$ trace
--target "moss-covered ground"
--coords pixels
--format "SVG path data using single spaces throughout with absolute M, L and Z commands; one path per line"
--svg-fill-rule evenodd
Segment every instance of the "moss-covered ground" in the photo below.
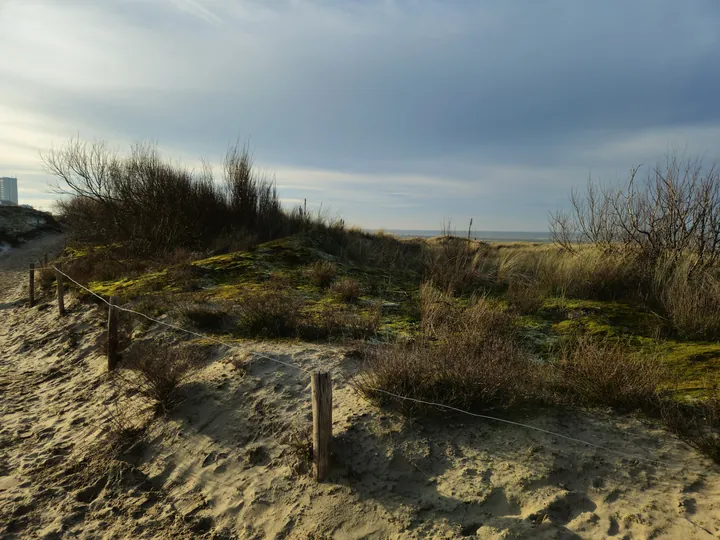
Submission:
M 297 306 L 303 323 L 321 325 L 331 317 L 341 314 L 339 325 L 352 326 L 349 332 L 341 331 L 339 335 L 384 341 L 407 340 L 417 337 L 420 327 L 419 290 L 423 275 L 420 270 L 367 265 L 329 254 L 299 235 L 263 244 L 251 251 L 222 254 L 164 268 L 156 268 L 127 277 L 89 282 L 90 289 L 99 294 L 119 296 L 150 315 L 157 316 L 183 305 L 214 306 L 218 309 L 229 311 L 240 309 L 253 297 L 262 299 L 268 291 L 280 291 Z M 622 338 L 641 350 L 655 353 L 669 368 L 672 386 L 679 389 L 679 398 L 701 397 L 709 392 L 713 376 L 720 373 L 720 343 L 680 340 L 673 336 L 665 319 L 653 311 L 622 303 L 549 297 L 535 314 L 518 317 L 524 339 L 540 358 L 551 355 L 559 341 L 567 334 L 580 331 L 594 335 Z M 351 305 L 341 302 L 328 288 L 317 286 L 309 274 L 309 266 L 318 261 L 326 261 L 336 267 L 336 280 L 345 277 L 357 280 L 361 288 L 360 298 Z M 90 255 L 87 249 L 67 248 L 66 260 L 78 260 Z M 222 325 L 202 329 L 209 333 L 233 335 L 233 329 Z M 327 332 L 305 332 L 304 339 L 325 339 L 339 334 Z

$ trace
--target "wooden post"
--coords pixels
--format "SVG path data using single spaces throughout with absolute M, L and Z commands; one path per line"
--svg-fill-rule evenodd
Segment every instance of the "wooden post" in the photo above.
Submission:
M 34 280 L 35 276 L 35 264 L 30 262 L 29 267 L 29 306 L 32 307 L 35 305 L 35 284 Z
M 118 311 L 115 306 L 117 302 L 117 297 L 111 295 L 109 302 L 110 303 L 108 315 L 108 325 L 107 348 L 108 370 L 113 371 L 117 364 L 118 330 Z
M 60 266 L 59 262 L 56 266 L 55 270 L 57 289 L 57 296 L 59 316 L 63 316 L 65 314 L 64 297 L 64 288 L 63 277 L 59 270 Z
M 312 393 L 313 433 L 313 469 L 315 478 L 319 483 L 325 480 L 330 468 L 330 448 L 332 437 L 332 385 L 329 373 L 313 372 L 311 381 Z
M 44 255 L 44 267 L 47 268 L 48 264 L 48 256 L 46 252 Z

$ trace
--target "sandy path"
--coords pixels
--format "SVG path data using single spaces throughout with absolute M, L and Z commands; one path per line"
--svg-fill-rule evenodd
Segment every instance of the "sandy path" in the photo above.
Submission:
M 52 233 L 41 236 L 30 242 L 6 252 L 0 253 L 0 304 L 20 300 L 27 280 L 22 280 L 27 274 L 28 265 L 42 260 L 45 254 L 51 259 L 62 251 L 65 246 L 65 234 Z
M 47 239 L 0 260 L 3 284 L 9 287 L 0 309 L 0 538 L 380 538 L 713 538 L 720 535 L 720 469 L 661 428 L 636 417 L 565 411 L 519 414 L 514 419 L 663 463 L 632 460 L 517 427 L 455 416 L 409 419 L 369 404 L 354 392 L 347 379 L 359 366 L 347 346 L 278 342 L 241 344 L 234 350 L 216 350 L 213 358 L 181 390 L 186 401 L 169 415 L 152 421 L 141 439 L 121 454 L 110 453 L 113 412 L 120 396 L 109 382 L 101 346 L 105 317 L 103 311 L 68 298 L 68 315 L 60 320 L 49 297 L 30 310 L 21 302 L 25 264 L 55 244 Z M 254 356 L 257 351 L 307 369 L 330 369 L 334 383 L 334 463 L 328 483 L 317 484 L 307 475 L 292 435 L 310 424 L 309 377 L 301 372 Z

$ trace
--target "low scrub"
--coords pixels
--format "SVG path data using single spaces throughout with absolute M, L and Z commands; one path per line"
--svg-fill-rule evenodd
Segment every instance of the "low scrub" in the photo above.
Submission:
M 323 260 L 313 262 L 307 268 L 305 273 L 309 281 L 314 285 L 321 288 L 328 288 L 336 278 L 337 274 L 337 267 L 333 263 Z
M 373 398 L 398 403 L 396 399 L 382 392 L 387 392 L 405 397 L 467 409 L 482 410 L 508 407 L 532 399 L 535 389 L 534 381 L 537 370 L 526 351 L 513 341 L 495 337 L 478 342 L 470 339 L 463 341 L 450 340 L 430 346 L 420 343 L 405 345 L 388 345 L 371 349 L 366 353 L 367 369 L 356 377 L 355 384 L 360 391 Z M 403 404 L 413 406 L 412 401 Z
M 122 362 L 122 368 L 118 373 L 126 390 L 132 391 L 154 402 L 157 406 L 159 411 L 166 412 L 178 403 L 179 399 L 177 391 L 202 361 L 207 352 L 195 347 L 173 347 L 163 342 L 147 340 L 135 343 L 125 351 Z
M 330 291 L 331 295 L 342 302 L 353 303 L 358 301 L 362 292 L 360 284 L 358 281 L 352 278 L 341 278 L 332 284 Z
M 662 397 L 660 391 L 661 384 L 669 379 L 667 370 L 659 356 L 632 348 L 629 344 L 621 340 L 612 338 L 598 338 L 585 335 L 571 336 L 561 345 L 558 358 L 552 365 L 556 379 L 554 383 L 559 393 L 558 398 L 560 403 L 567 403 L 585 406 L 608 406 L 625 410 L 634 410 L 638 409 L 651 410 L 657 407 Z
M 496 306 L 484 297 L 475 298 L 469 305 L 462 306 L 458 300 L 426 283 L 421 290 L 422 339 L 412 344 L 394 344 L 367 350 L 367 369 L 357 377 L 356 384 L 359 390 L 372 397 L 384 397 L 380 390 L 416 399 L 464 408 L 482 409 L 499 408 L 535 399 L 539 371 L 529 354 L 516 338 L 516 329 L 512 315 Z
M 51 296 L 56 279 L 54 268 L 44 267 L 35 271 L 35 281 L 39 284 L 39 288 L 45 296 Z
M 303 318 L 305 322 L 301 323 L 298 330 L 300 337 L 310 340 L 315 340 L 335 338 L 348 339 L 365 339 L 376 334 L 380 324 L 382 310 L 379 303 L 375 303 L 368 306 L 344 305 L 324 305 L 314 313 Z
M 199 330 L 215 332 L 221 331 L 227 327 L 229 323 L 229 313 L 220 307 L 209 303 L 188 303 L 179 308 L 180 316 Z
M 236 328 L 239 334 L 248 337 L 296 337 L 299 322 L 301 318 L 302 299 L 290 292 L 280 289 L 269 289 L 248 294 L 243 296 L 236 309 L 238 319 Z

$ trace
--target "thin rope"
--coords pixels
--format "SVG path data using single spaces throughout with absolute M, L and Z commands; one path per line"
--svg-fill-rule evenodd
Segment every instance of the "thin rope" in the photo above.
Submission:
M 474 417 L 486 419 L 532 430 L 557 437 L 577 443 L 600 449 L 630 459 L 649 462 L 655 464 L 666 465 L 662 462 L 635 455 L 625 453 L 600 445 L 551 431 L 526 424 L 487 415 L 475 413 L 444 404 L 422 400 L 396 394 L 383 390 L 375 388 L 369 388 L 368 390 L 385 394 L 403 400 L 446 409 Z
M 207 335 L 202 334 L 177 326 L 155 319 L 143 313 L 124 307 L 112 304 L 104 298 L 81 284 L 54 266 L 53 268 L 73 283 L 106 304 L 118 310 L 136 315 L 163 326 L 220 344 L 232 348 L 236 348 L 236 345 Z M 291 364 L 253 351 L 253 356 L 268 360 L 310 374 L 311 371 L 296 365 Z

